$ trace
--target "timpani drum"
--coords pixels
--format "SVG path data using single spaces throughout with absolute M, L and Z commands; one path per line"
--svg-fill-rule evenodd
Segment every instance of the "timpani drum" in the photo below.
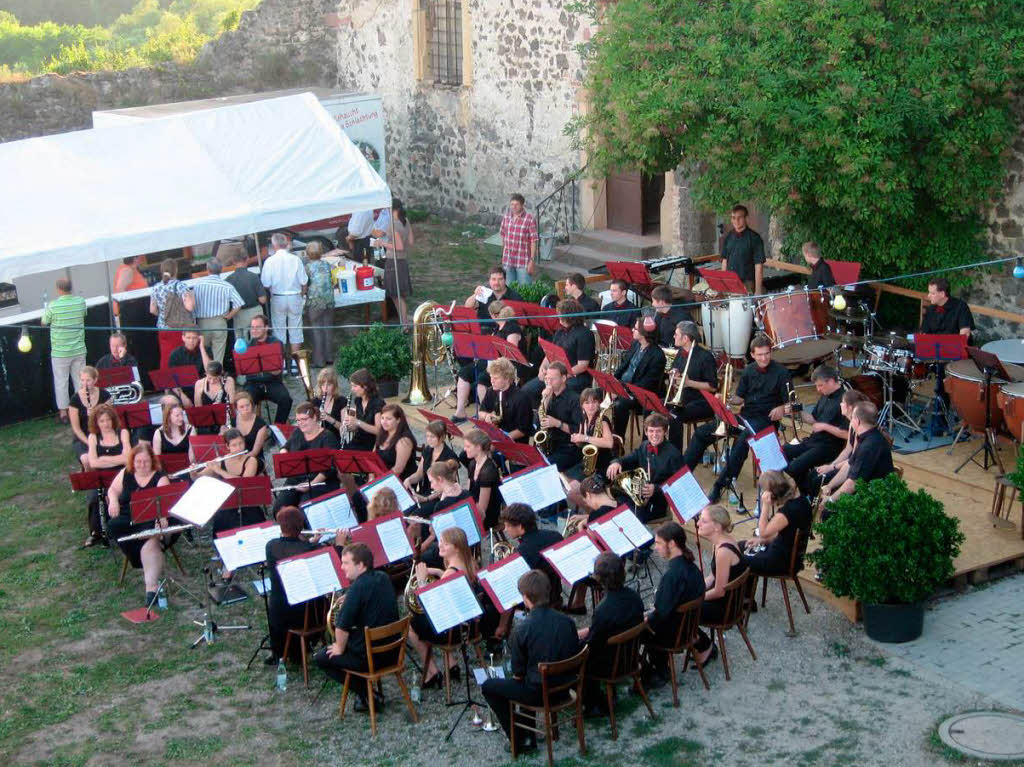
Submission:
M 972 359 L 950 362 L 946 369 L 945 387 L 950 397 L 951 404 L 959 414 L 968 428 L 974 433 L 984 433 L 986 418 L 986 398 L 984 390 L 984 376 Z M 1004 424 L 1004 414 L 997 398 L 1000 387 L 1010 383 L 1004 379 L 994 376 L 988 388 L 988 396 L 991 400 L 990 415 L 990 427 L 997 430 Z M 1024 379 L 1024 368 L 1013 365 L 1003 365 L 1010 374 Z
M 1024 383 L 1010 383 L 1000 386 L 996 398 L 997 405 L 1003 414 L 1007 431 L 1016 441 L 1024 443 L 1024 436 L 1022 436 L 1022 427 L 1024 427 Z
M 753 310 L 747 300 L 740 298 L 714 299 L 701 303 L 701 320 L 706 345 L 714 352 L 725 352 L 730 358 L 746 358 L 753 331 Z
M 758 322 L 773 344 L 772 358 L 782 364 L 801 363 L 823 358 L 832 353 L 840 346 L 839 342 L 823 336 L 829 332 L 827 296 L 818 291 L 805 290 L 793 291 L 765 298 L 758 305 L 755 312 Z

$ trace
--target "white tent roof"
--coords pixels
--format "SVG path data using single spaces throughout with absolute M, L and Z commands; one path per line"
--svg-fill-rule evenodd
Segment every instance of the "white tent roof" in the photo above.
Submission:
M 272 229 L 391 204 L 390 189 L 311 93 L 296 95 L 135 123 L 0 144 L 0 265 L 0 281 L 55 268 L 98 262 Z

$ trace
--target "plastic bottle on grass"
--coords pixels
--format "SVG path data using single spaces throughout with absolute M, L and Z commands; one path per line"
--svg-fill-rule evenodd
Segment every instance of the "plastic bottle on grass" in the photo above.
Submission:
M 287 688 L 287 669 L 283 658 L 281 658 L 278 664 L 276 678 L 276 687 L 278 691 L 285 692 Z
M 166 610 L 168 607 L 168 601 L 166 591 L 164 587 L 160 586 L 157 597 L 157 605 L 160 610 Z

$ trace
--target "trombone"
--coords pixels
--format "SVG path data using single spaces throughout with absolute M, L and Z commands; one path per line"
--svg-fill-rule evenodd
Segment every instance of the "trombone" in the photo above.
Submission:
M 664 403 L 667 406 L 681 406 L 683 402 L 684 393 L 688 371 L 696 345 L 696 341 L 692 341 L 681 376 L 677 377 L 670 375 L 665 394 Z
M 723 384 L 720 394 L 720 398 L 723 406 L 728 407 L 728 402 L 729 392 L 732 386 L 733 370 L 733 366 L 731 361 L 726 363 Z M 725 421 L 721 420 L 713 435 L 717 437 L 723 437 L 727 435 L 727 425 Z

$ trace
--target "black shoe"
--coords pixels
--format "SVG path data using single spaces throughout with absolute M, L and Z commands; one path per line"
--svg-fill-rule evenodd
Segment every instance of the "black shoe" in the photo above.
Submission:
M 706 660 L 702 664 L 703 668 L 705 669 L 714 661 L 719 657 L 717 646 L 714 646 L 713 644 L 711 652 Z M 699 670 L 695 661 L 694 663 L 690 668 L 690 670 Z
M 157 592 L 151 591 L 147 591 L 145 594 L 145 601 L 144 603 L 146 607 L 151 609 L 156 607 L 157 597 Z
M 443 684 L 443 673 L 439 671 L 422 684 L 421 689 L 425 690 L 428 689 L 440 689 Z
M 358 713 L 365 713 L 369 711 L 368 703 L 366 698 L 362 696 L 357 696 L 354 704 L 353 705 L 353 710 Z
M 538 746 L 536 740 L 532 738 L 528 739 L 524 739 L 521 743 L 516 746 L 516 755 L 522 755 L 536 752 L 538 750 Z M 511 753 L 511 743 L 505 747 L 507 752 Z
M 711 493 L 708 496 L 710 504 L 717 504 L 721 501 L 721 497 L 725 488 L 717 482 L 713 486 Z
M 278 659 L 272 655 L 264 659 L 263 664 L 267 666 L 276 666 L 278 663 Z

